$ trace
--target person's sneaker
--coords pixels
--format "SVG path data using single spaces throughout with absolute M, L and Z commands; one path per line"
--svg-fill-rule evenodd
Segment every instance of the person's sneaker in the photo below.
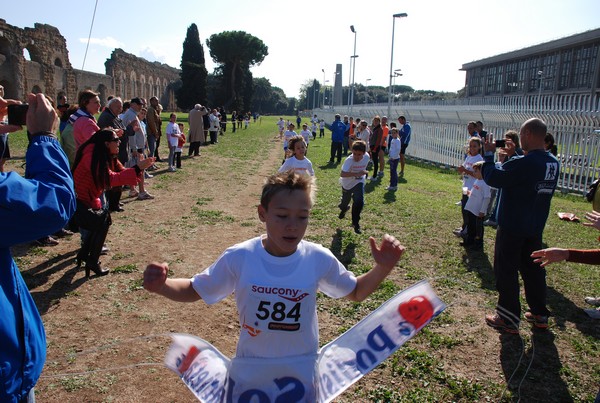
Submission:
M 358 224 L 354 224 L 356 225 L 353 225 L 354 229 L 354 232 L 357 234 L 362 234 L 362 232 L 360 226 Z
M 153 171 L 157 170 L 156 164 L 155 166 L 153 163 L 153 165 L 147 168 L 146 170 L 149 171 Z
M 59 244 L 59 241 L 50 236 L 46 236 L 38 239 L 32 243 L 38 246 L 54 246 Z
M 396 191 L 397 189 L 397 187 L 389 186 L 385 188 L 387 189 L 386 190 L 392 191 Z
M 135 197 L 139 196 L 139 194 L 135 189 L 131 189 L 129 192 L 129 197 Z
M 147 173 L 149 172 L 144 172 L 144 175 L 145 179 L 150 179 L 154 177 L 154 175 Z
M 110 250 L 110 248 L 108 246 L 104 245 L 103 244 L 100 255 L 106 255 Z
M 60 237 L 64 237 L 73 235 L 73 232 L 68 230 L 64 228 L 61 229 L 55 233 L 53 235 L 60 238 Z
M 168 167 L 168 172 L 175 172 L 176 170 L 176 168 L 174 167 L 170 167 L 169 169 Z
M 516 326 L 513 324 L 506 323 L 497 313 L 492 315 L 486 315 L 485 320 L 486 324 L 491 327 L 500 331 L 512 334 L 518 334 L 519 332 L 518 326 Z
M 398 174 L 400 178 L 403 178 L 404 176 L 404 172 L 402 171 Z
M 594 306 L 600 306 L 600 297 L 585 297 L 584 299 L 587 304 Z
M 382 178 L 383 176 L 384 178 L 384 172 L 380 171 L 378 174 L 378 177 Z
M 341 210 L 338 216 L 339 219 L 343 219 L 344 218 L 346 213 L 349 209 L 350 207 L 348 206 L 344 209 L 339 208 L 341 209 Z
M 497 227 L 497 222 L 491 219 L 488 219 L 483 222 L 483 224 L 484 226 Z
M 374 176 L 373 175 L 370 179 L 370 181 L 377 181 L 378 179 L 378 177 Z
M 600 309 L 584 309 L 584 312 L 593 319 L 600 319 Z
M 466 235 L 466 229 L 461 228 L 463 227 L 459 227 L 455 229 L 454 228 L 453 233 L 455 236 L 464 238 Z
M 536 315 L 528 311 L 529 312 L 526 312 L 524 316 L 526 320 L 536 328 L 541 329 L 547 329 L 548 327 L 548 316 L 540 315 Z
M 142 192 L 138 195 L 137 200 L 147 200 L 154 199 L 154 196 L 145 191 L 143 192 Z

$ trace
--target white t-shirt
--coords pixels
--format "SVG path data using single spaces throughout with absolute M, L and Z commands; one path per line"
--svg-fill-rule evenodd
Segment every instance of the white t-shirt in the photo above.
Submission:
M 236 301 L 241 329 L 236 353 L 236 357 L 281 357 L 314 354 L 318 351 L 318 324 L 316 308 L 316 294 L 319 290 L 333 298 L 341 298 L 353 291 L 356 285 L 356 277 L 342 265 L 329 250 L 320 245 L 305 241 L 300 242 L 296 251 L 292 255 L 285 257 L 276 257 L 269 254 L 264 248 L 262 241 L 264 236 L 254 238 L 228 248 L 209 268 L 191 278 L 192 286 L 207 304 L 213 304 L 234 293 Z
M 283 131 L 285 127 L 285 123 L 284 120 L 279 120 L 277 123 L 278 127 L 280 131 Z
M 312 164 L 310 160 L 306 156 L 303 160 L 299 160 L 294 156 L 289 157 L 285 161 L 279 169 L 278 172 L 284 172 L 289 170 L 293 170 L 300 174 L 304 174 L 310 176 L 314 176 L 314 172 Z
M 357 162 L 354 160 L 353 155 L 348 156 L 344 162 L 342 167 L 342 171 L 349 172 L 356 172 L 358 176 L 354 177 L 340 177 L 340 183 L 343 188 L 347 190 L 351 189 L 359 183 L 365 183 L 365 175 L 361 172 L 367 170 L 367 165 L 370 159 L 369 155 L 366 152 L 361 160 L 362 161 Z
M 476 156 L 467 155 L 462 165 L 467 170 L 472 172 L 473 170 L 472 166 L 477 162 L 483 161 L 483 157 L 479 154 L 475 155 Z M 467 187 L 470 191 L 476 179 L 472 176 L 464 174 L 463 177 L 463 187 Z
M 465 209 L 477 216 L 481 213 L 486 214 L 491 197 L 491 193 L 490 188 L 483 180 L 476 179 L 471 189 L 471 193 L 465 206 Z
M 288 147 L 288 143 L 291 138 L 297 135 L 298 134 L 294 131 L 286 130 L 283 136 L 283 147 L 286 148 Z
M 170 146 L 175 148 L 178 144 L 178 137 L 173 135 L 174 134 L 178 134 L 182 133 L 180 132 L 178 124 L 176 123 L 169 122 L 167 125 L 166 130 L 167 137 L 169 145 Z
M 370 149 L 369 140 L 371 133 L 371 131 L 367 128 L 366 128 L 363 130 L 358 132 L 357 137 L 358 140 L 361 140 L 365 142 L 368 150 Z
M 395 160 L 400 158 L 401 142 L 400 138 L 392 138 L 389 142 L 389 149 L 388 154 L 389 152 L 389 158 Z
M 300 134 L 304 139 L 308 146 L 310 139 L 310 138 L 312 135 L 312 133 L 310 131 L 306 130 L 302 130 L 300 133 Z

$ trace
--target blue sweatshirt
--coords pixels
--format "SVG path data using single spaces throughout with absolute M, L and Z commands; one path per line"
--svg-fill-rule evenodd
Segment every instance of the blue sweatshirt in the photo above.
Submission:
M 32 140 L 26 154 L 26 179 L 14 172 L 0 173 L 0 402 L 17 402 L 26 396 L 36 383 L 44 365 L 46 353 L 46 342 L 43 324 L 36 306 L 20 273 L 11 255 L 9 248 L 14 245 L 31 241 L 55 232 L 63 227 L 74 212 L 76 207 L 74 187 L 67 157 L 56 140 L 46 136 L 36 136 Z
M 332 131 L 332 141 L 335 142 L 343 142 L 344 138 L 344 134 L 347 128 L 346 124 L 345 124 L 340 120 L 336 120 L 330 125 L 326 125 L 327 128 Z
M 482 171 L 484 180 L 489 186 L 501 189 L 497 216 L 498 226 L 505 230 L 513 232 L 523 236 L 541 236 L 549 213 L 551 199 L 556 188 L 560 169 L 558 160 L 552 155 L 543 150 L 532 150 L 524 156 L 515 156 L 498 168 L 495 167 L 493 155 L 486 155 Z

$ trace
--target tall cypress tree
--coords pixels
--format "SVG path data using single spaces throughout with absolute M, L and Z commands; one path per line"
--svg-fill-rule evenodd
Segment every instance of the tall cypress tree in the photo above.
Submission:
M 192 109 L 196 103 L 206 104 L 207 93 L 206 90 L 207 70 L 205 64 L 204 52 L 203 47 L 200 41 L 198 28 L 194 22 L 187 29 L 186 37 L 183 43 L 183 49 L 181 63 L 181 72 L 180 74 L 182 85 L 176 95 L 177 99 L 177 104 L 180 109 L 187 110 Z

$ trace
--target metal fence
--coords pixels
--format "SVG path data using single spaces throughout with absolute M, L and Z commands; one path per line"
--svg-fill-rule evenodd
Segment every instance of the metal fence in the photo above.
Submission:
M 564 95 L 560 96 L 530 96 L 476 99 L 468 99 L 411 103 L 402 103 L 391 107 L 391 116 L 394 122 L 400 114 L 405 116 L 412 126 L 412 133 L 410 145 L 407 150 L 408 157 L 450 168 L 458 166 L 463 162 L 467 143 L 469 137 L 466 128 L 467 122 L 481 120 L 484 124 L 484 129 L 498 138 L 502 138 L 505 131 L 512 129 L 518 131 L 522 122 L 534 117 L 542 118 L 548 124 L 548 131 L 554 135 L 558 149 L 558 157 L 561 162 L 561 173 L 559 181 L 559 190 L 566 192 L 584 193 L 591 182 L 600 176 L 600 97 L 589 95 Z M 384 104 L 354 105 L 352 115 L 369 120 L 376 115 L 387 116 L 388 105 Z M 332 122 L 335 113 L 348 114 L 348 106 L 337 107 L 333 109 L 315 110 L 316 114 L 327 122 Z

